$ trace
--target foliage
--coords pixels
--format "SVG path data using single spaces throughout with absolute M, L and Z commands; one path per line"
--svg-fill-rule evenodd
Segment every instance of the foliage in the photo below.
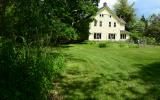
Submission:
M 143 35 L 144 35 L 145 31 L 145 23 L 143 21 L 139 20 L 137 20 L 137 21 L 133 23 L 132 28 L 132 32 L 142 33 L 140 34 Z
M 83 36 L 87 38 L 86 34 L 89 34 L 88 30 L 89 28 L 89 23 L 92 21 L 91 16 L 95 14 L 97 9 L 98 0 L 74 0 L 76 1 L 68 0 L 55 0 L 54 2 L 51 0 L 38 0 L 40 1 L 34 0 L 29 0 L 25 1 L 19 0 L 8 0 L 3 7 L 3 16 L 0 17 L 2 22 L 0 23 L 5 26 L 3 26 L 3 30 L 1 30 L 0 34 L 7 37 L 9 36 L 13 37 L 14 36 L 21 36 L 25 37 L 28 43 L 30 42 L 37 41 L 39 42 L 40 40 L 45 39 L 44 37 L 48 36 L 51 37 L 46 39 L 51 39 L 55 41 L 55 42 L 62 37 L 68 39 L 74 39 Z
M 135 17 L 135 9 L 133 8 L 134 4 L 135 3 L 130 4 L 129 5 L 128 0 L 118 0 L 118 4 L 117 2 L 114 7 L 115 12 L 118 16 L 119 17 L 123 19 L 127 24 L 126 25 L 126 30 L 130 31 L 132 26 L 133 21 L 134 23 Z
M 143 15 L 140 20 L 141 21 L 145 24 L 145 32 L 148 27 L 148 21 L 145 17 L 144 15 Z
M 98 46 L 99 44 L 99 48 L 106 48 L 106 43 L 99 43 Z
M 53 87 L 53 80 L 55 80 L 58 76 L 62 70 L 64 66 L 64 57 L 58 54 L 53 54 L 45 52 L 41 49 L 23 47 L 16 45 L 12 42 L 4 42 L 0 50 L 0 80 L 0 99 L 3 100 L 46 100 L 48 94 Z
M 93 42 L 90 41 L 85 44 L 89 44 L 92 48 L 94 46 L 98 46 L 100 48 L 116 48 L 114 49 L 121 48 L 139 48 L 139 45 L 134 43 L 132 43 L 128 41 L 114 42 L 109 41 L 107 42 L 96 42 L 98 43 L 91 41 Z
M 147 43 L 147 44 L 151 45 L 155 45 L 156 43 L 156 39 L 151 37 L 147 37 L 145 38 Z
M 134 43 L 138 43 L 138 39 L 139 41 L 143 36 L 143 34 L 138 32 L 132 32 L 131 36 L 130 34 L 130 39 L 134 41 Z
M 152 15 L 150 19 L 149 25 L 146 31 L 146 34 L 144 34 L 148 37 L 152 37 L 156 39 L 156 43 L 157 41 L 159 44 L 160 40 L 160 14 L 158 15 Z
M 63 56 L 56 54 L 49 54 L 46 50 L 45 52 L 43 47 L 48 45 L 49 43 L 53 44 L 58 44 L 60 39 L 68 39 L 68 40 L 80 38 L 81 40 L 81 36 L 87 37 L 88 32 L 89 24 L 92 20 L 90 16 L 94 15 L 96 13 L 97 7 L 99 0 L 54 0 L 26 0 L 28 1 L 22 0 L 0 0 L 0 37 L 4 37 L 4 41 L 8 40 L 10 42 L 0 43 L 1 48 L 0 53 L 0 79 L 1 77 L 0 83 L 1 87 L 0 88 L 0 100 L 41 100 L 46 99 L 46 95 L 47 95 L 52 85 L 52 81 L 56 79 L 58 74 L 60 73 L 64 66 L 64 60 Z

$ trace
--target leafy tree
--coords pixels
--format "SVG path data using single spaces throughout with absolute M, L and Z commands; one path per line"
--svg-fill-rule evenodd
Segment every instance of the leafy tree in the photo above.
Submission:
M 141 20 L 137 20 L 132 26 L 132 32 L 137 32 L 141 34 L 142 35 L 144 35 L 145 29 L 145 23 L 142 21 Z
M 140 20 L 144 22 L 146 22 L 146 19 L 144 15 L 140 17 L 142 18 Z
M 0 42 L 0 86 L 0 99 L 3 100 L 45 100 L 53 85 L 53 80 L 55 80 L 60 73 L 64 66 L 64 59 L 61 55 L 48 52 L 43 48 L 44 42 L 48 41 L 50 44 L 50 40 L 53 40 L 54 43 L 57 44 L 58 40 L 64 38 L 71 39 L 76 39 L 78 34 L 80 37 L 89 33 L 88 30 L 89 24 L 91 20 L 90 16 L 91 16 L 96 12 L 98 0 L 54 0 L 0 0 L 0 39 L 3 38 L 3 43 Z
M 146 33 L 146 29 L 148 28 L 148 21 L 145 17 L 144 15 L 143 15 L 140 20 L 145 24 L 145 31 Z
M 126 25 L 126 30 L 130 31 L 132 27 L 132 23 L 134 22 L 135 18 L 135 14 L 134 3 L 129 4 L 128 1 L 129 0 L 117 0 L 119 1 L 115 4 L 114 9 L 115 12 L 118 16 L 119 17 L 123 19 L 127 24 Z
M 4 34 L 5 28 L 5 27 L 7 23 L 5 23 L 6 18 L 5 17 L 5 11 L 8 4 L 9 0 L 0 0 L 0 35 Z
M 149 25 L 146 31 L 146 36 L 155 38 L 157 42 L 160 42 L 160 14 L 156 15 L 154 14 L 150 17 L 149 21 Z
M 70 0 L 55 0 L 54 2 L 51 0 L 29 0 L 25 1 L 19 0 L 9 0 L 9 4 L 7 5 L 6 6 L 5 15 L 6 13 L 7 25 L 6 29 L 4 36 L 8 37 L 8 36 L 12 34 L 14 36 L 22 36 L 26 38 L 27 42 L 39 41 L 43 38 L 44 40 L 44 37 L 48 36 L 52 38 L 52 40 L 57 41 L 58 38 L 64 37 L 68 39 L 75 39 L 79 34 L 79 38 L 86 39 L 89 33 L 88 31 L 89 29 L 89 23 L 93 20 L 89 17 L 96 13 L 97 7 L 96 7 L 99 1 L 100 0 L 74 0 L 76 1 Z M 72 32 L 67 32 L 70 30 Z M 78 33 L 77 35 L 75 34 Z

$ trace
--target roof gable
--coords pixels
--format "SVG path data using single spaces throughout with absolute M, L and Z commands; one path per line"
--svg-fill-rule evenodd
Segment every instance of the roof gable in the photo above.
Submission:
M 126 24 L 126 22 L 122 19 L 117 16 L 108 6 L 107 6 L 100 8 L 97 13 L 96 15 L 101 13 L 102 11 L 106 10 L 118 21 L 122 24 Z

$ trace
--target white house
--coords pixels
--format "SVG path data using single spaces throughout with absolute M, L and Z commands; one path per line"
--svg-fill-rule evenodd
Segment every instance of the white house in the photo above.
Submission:
M 125 26 L 126 22 L 122 19 L 120 18 L 116 15 L 111 10 L 107 5 L 107 3 L 104 3 L 102 8 L 99 9 L 97 13 L 94 17 L 94 21 L 90 23 L 90 31 L 89 29 L 90 34 L 89 36 L 89 40 L 94 41 L 107 41 L 105 40 L 112 41 L 125 41 L 129 39 L 129 35 L 127 31 L 125 31 Z

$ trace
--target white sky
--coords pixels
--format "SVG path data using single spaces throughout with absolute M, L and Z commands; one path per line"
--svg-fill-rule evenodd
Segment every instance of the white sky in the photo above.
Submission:
M 118 0 L 100 0 L 99 7 L 99 8 L 102 7 L 104 2 L 106 2 L 109 7 L 112 8 L 113 6 L 117 1 Z

